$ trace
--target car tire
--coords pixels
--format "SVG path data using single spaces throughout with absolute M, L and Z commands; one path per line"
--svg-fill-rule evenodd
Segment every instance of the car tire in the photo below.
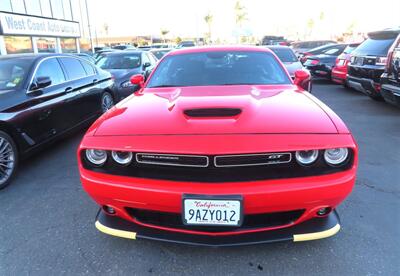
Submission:
M 112 94 L 108 92 L 104 92 L 101 98 L 101 109 L 102 113 L 104 113 L 108 111 L 113 105 L 114 107 L 114 100 Z
M 0 190 L 4 188 L 11 183 L 11 181 L 15 174 L 17 170 L 19 158 L 18 157 L 18 150 L 13 140 L 6 132 L 0 131 Z

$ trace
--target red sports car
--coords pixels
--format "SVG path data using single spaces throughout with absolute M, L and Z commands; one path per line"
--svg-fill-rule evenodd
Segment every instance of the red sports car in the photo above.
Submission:
M 348 128 L 332 110 L 303 89 L 308 86 L 309 74 L 304 71 L 297 71 L 293 82 L 281 62 L 269 49 L 258 47 L 192 47 L 171 52 L 163 58 L 145 83 L 141 74 L 131 77 L 131 82 L 143 88 L 121 102 L 95 122 L 85 135 L 78 150 L 79 169 L 84 189 L 101 206 L 96 219 L 96 227 L 104 233 L 132 239 L 141 238 L 198 245 L 221 246 L 252 244 L 276 241 L 302 241 L 330 237 L 340 230 L 339 218 L 335 208 L 349 195 L 355 182 L 357 163 L 357 146 Z

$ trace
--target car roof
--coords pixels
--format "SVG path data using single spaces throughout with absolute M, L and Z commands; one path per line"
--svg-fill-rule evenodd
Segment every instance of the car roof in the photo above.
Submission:
M 214 52 L 231 51 L 237 51 L 258 52 L 267 52 L 271 53 L 271 50 L 267 48 L 263 47 L 251 46 L 202 46 L 198 47 L 193 47 L 177 49 L 173 51 L 170 52 L 169 55 L 176 55 L 194 53 Z
M 12 54 L 0 56 L 0 60 L 15 59 L 24 59 L 37 60 L 48 57 L 53 57 L 51 56 L 58 57 L 70 57 L 77 54 L 78 53 L 61 54 L 63 53 L 38 53 L 36 54 L 31 53 L 27 54 Z

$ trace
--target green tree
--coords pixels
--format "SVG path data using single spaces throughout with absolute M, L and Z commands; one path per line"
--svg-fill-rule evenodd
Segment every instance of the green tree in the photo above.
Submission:
M 242 27 L 243 23 L 244 22 L 248 20 L 247 15 L 248 15 L 246 9 L 240 2 L 241 1 L 237 1 L 234 8 L 235 14 L 235 21 L 238 26 L 238 27 Z
M 169 32 L 169 30 L 165 29 L 161 29 L 161 35 L 163 39 L 164 44 L 166 42 L 165 37 Z
M 208 41 L 209 43 L 211 40 L 211 31 L 213 19 L 213 15 L 210 13 L 208 13 L 204 18 L 204 20 L 206 23 L 208 27 L 208 31 L 207 35 Z
M 307 27 L 308 29 L 309 35 L 310 37 L 313 31 L 313 27 L 314 29 L 315 23 L 314 21 L 311 17 L 307 22 Z

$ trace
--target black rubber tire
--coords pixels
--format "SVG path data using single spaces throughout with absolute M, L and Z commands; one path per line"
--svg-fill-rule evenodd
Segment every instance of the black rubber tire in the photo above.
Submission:
M 107 92 L 105 92 L 102 94 L 101 101 L 100 105 L 102 113 L 104 113 L 112 107 L 115 103 L 114 99 L 111 93 Z M 112 101 L 112 106 L 106 110 L 105 111 L 104 100 L 105 97 L 109 97 Z
M 14 153 L 14 165 L 13 170 L 8 178 L 4 183 L 0 183 L 0 190 L 4 188 L 10 184 L 15 175 L 18 168 L 19 159 L 18 152 L 18 148 L 17 148 L 15 143 L 11 137 L 5 132 L 0 130 L 0 137 L 6 140 L 11 146 L 12 150 Z

